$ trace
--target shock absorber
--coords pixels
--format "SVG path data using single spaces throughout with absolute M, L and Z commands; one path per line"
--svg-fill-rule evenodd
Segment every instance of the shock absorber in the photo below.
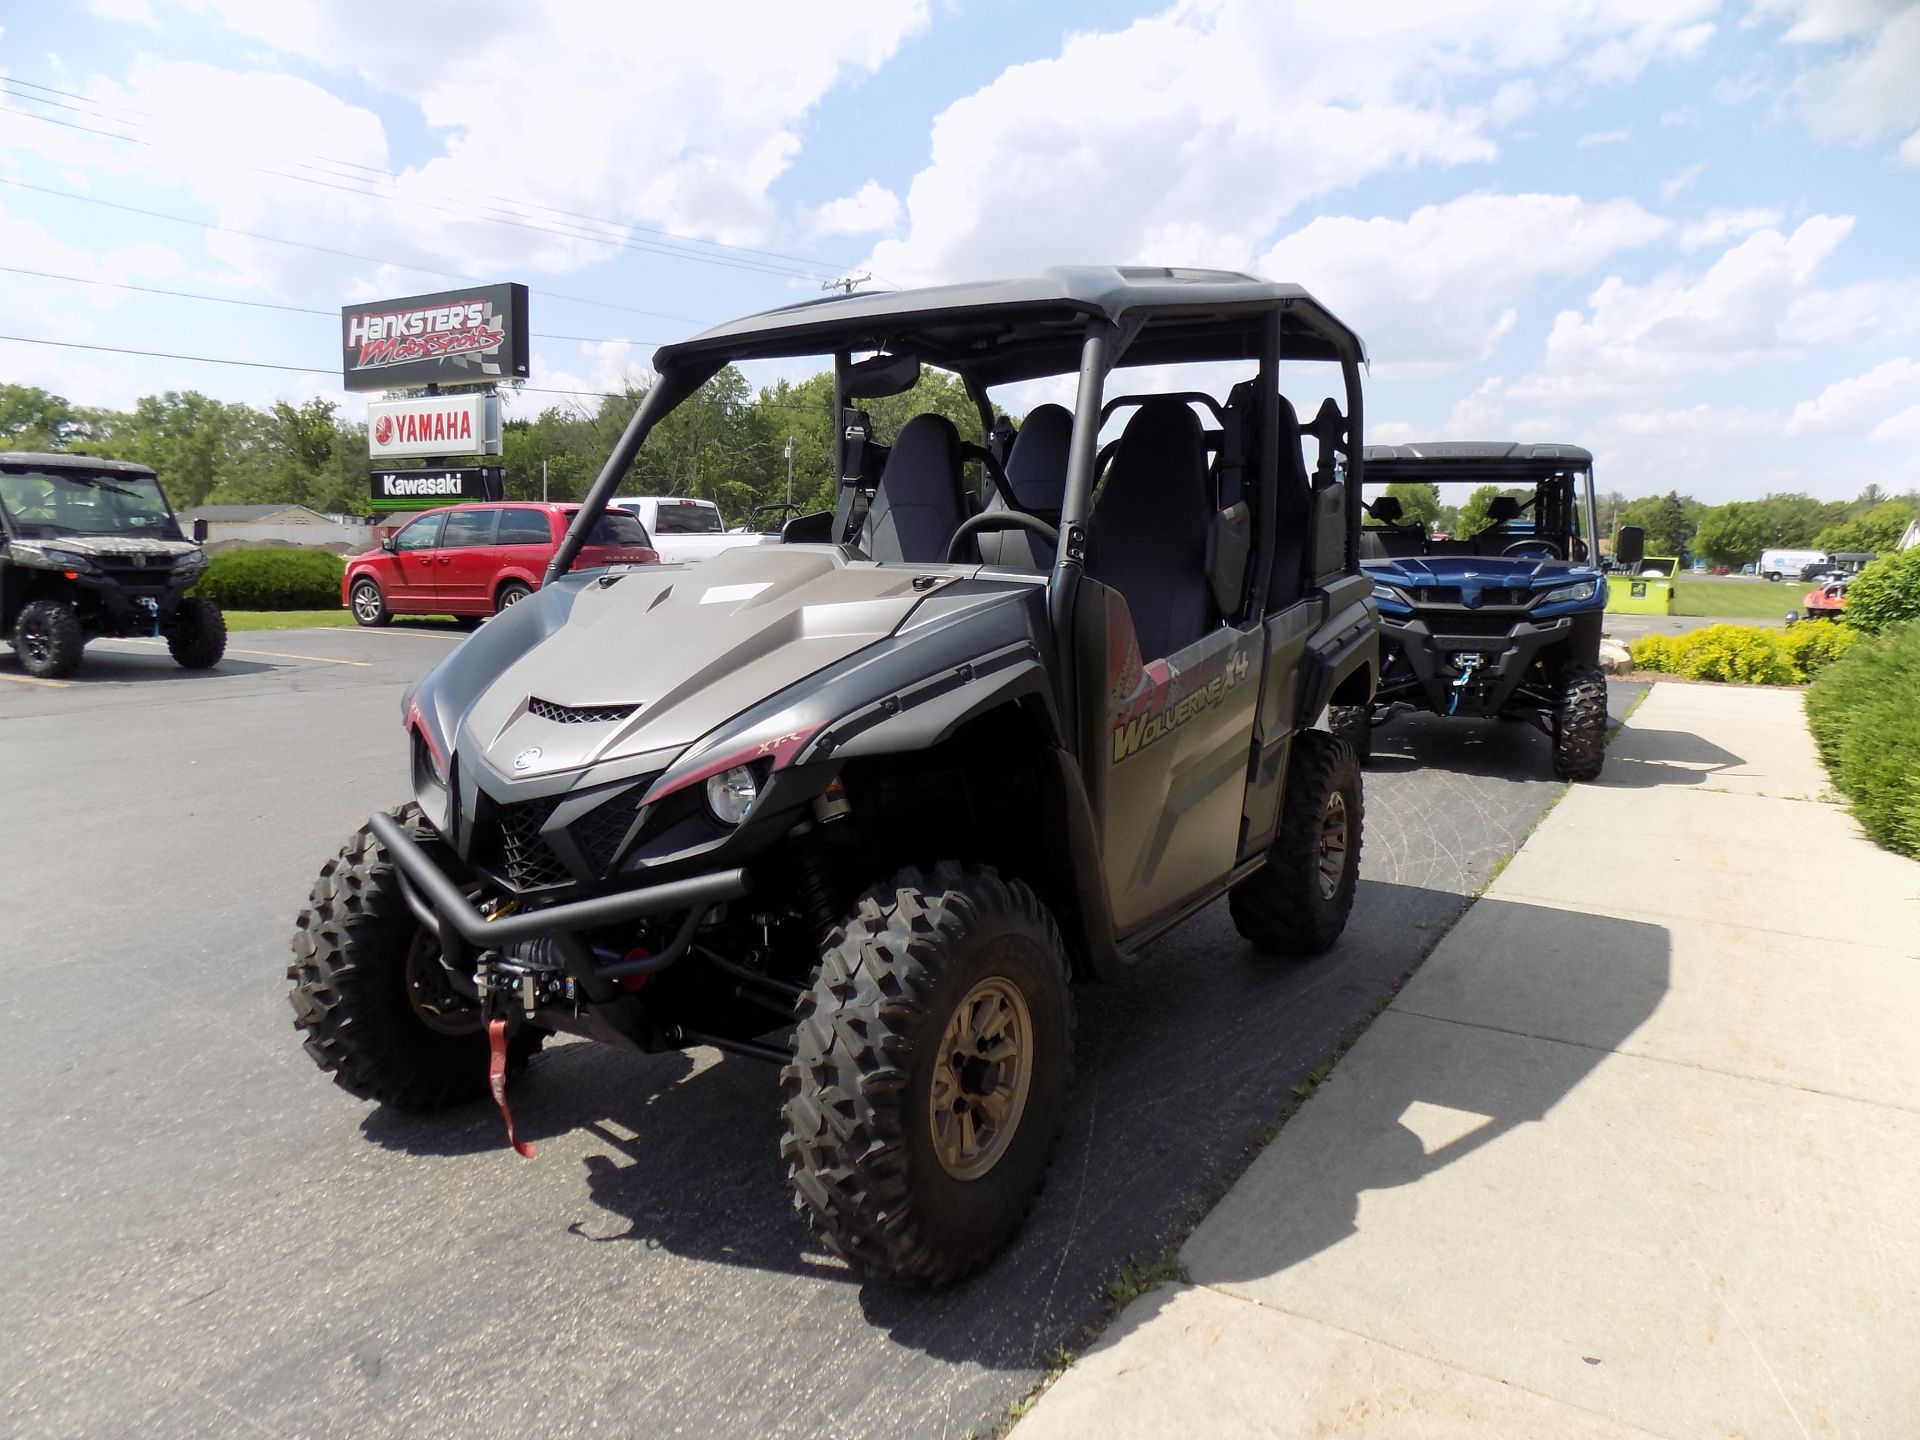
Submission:
M 790 862 L 796 908 L 814 936 L 824 935 L 840 918 L 842 887 L 840 883 L 841 868 L 826 844 L 815 835 L 795 848 Z

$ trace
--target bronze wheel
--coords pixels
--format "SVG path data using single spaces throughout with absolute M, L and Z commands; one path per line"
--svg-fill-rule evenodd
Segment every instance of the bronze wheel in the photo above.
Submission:
M 1318 852 L 1318 870 L 1320 889 L 1323 899 L 1331 901 L 1336 895 L 1345 876 L 1349 838 L 1348 811 L 1344 794 L 1337 789 L 1329 792 L 1322 818 Z
M 986 1174 L 1001 1158 L 1018 1129 L 1031 1085 L 1033 1029 L 1026 1002 L 1017 987 L 997 976 L 978 982 L 954 1009 L 936 1057 L 929 1097 L 929 1116 L 935 1152 L 943 1169 L 957 1180 L 972 1181 Z

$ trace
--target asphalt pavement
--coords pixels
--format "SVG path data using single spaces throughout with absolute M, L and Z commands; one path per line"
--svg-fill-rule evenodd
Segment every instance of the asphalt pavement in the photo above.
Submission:
M 1161 1254 L 1248 1160 L 1251 1137 L 1282 1110 L 1293 1087 L 1418 964 L 1553 797 L 1542 736 L 1523 724 L 1402 717 L 1380 731 L 1368 781 L 1364 879 L 1350 930 L 1334 953 L 1305 965 L 1272 961 L 1242 943 L 1217 905 L 1157 945 L 1137 984 L 1079 991 L 1075 1090 L 1049 1184 L 1021 1236 L 986 1274 L 948 1294 L 922 1297 L 859 1282 L 810 1242 L 784 1187 L 774 1070 L 705 1052 L 644 1057 L 573 1043 L 552 1045 L 514 1090 L 516 1122 L 540 1150 L 530 1163 L 506 1151 L 490 1106 L 425 1120 L 385 1113 L 335 1090 L 301 1053 L 284 994 L 288 935 L 317 869 L 370 811 L 405 797 L 398 691 L 459 637 L 400 629 L 240 634 L 217 672 L 190 675 L 150 643 L 102 642 L 65 687 L 27 683 L 12 656 L 0 652 L 0 916 L 9 1036 L 1 1050 L 0 1435 L 461 1435 L 956 1436 L 991 1423 L 1105 1307 L 1104 1285 L 1129 1257 Z

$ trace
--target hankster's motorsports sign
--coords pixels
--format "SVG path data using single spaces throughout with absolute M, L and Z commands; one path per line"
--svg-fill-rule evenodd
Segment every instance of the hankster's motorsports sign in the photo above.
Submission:
M 475 384 L 527 378 L 530 372 L 526 286 L 519 284 L 495 284 L 342 307 L 343 383 L 348 391 L 382 391 L 432 384 Z

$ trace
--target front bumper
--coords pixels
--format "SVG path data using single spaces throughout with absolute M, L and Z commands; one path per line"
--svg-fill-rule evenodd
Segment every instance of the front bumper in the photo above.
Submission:
M 82 574 L 74 583 L 80 591 L 83 624 L 90 632 L 106 636 L 150 636 L 159 634 L 172 619 L 190 582 L 178 581 L 163 574 L 150 581 L 132 581 Z
M 1375 704 L 1408 703 L 1438 713 L 1485 717 L 1498 715 L 1518 699 L 1528 703 L 1541 698 L 1518 695 L 1543 652 L 1575 642 L 1575 631 L 1587 617 L 1570 615 L 1531 621 L 1521 612 L 1508 616 L 1484 610 L 1459 614 L 1416 612 L 1410 616 L 1381 615 L 1382 677 Z M 1468 683 L 1456 689 L 1464 656 L 1473 654 L 1484 657 Z M 1459 633 L 1469 626 L 1489 633 Z M 1598 615 L 1591 616 L 1597 645 Z

